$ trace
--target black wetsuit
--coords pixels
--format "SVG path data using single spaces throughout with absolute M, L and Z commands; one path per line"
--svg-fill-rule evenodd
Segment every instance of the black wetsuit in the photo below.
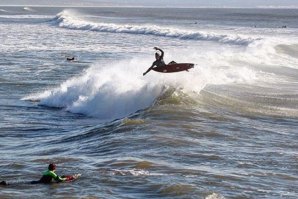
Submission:
M 165 66 L 166 65 L 163 59 L 164 55 L 164 54 L 163 50 L 159 49 L 158 49 L 161 53 L 161 55 L 157 60 L 153 62 L 152 66 L 157 66 L 158 67 Z

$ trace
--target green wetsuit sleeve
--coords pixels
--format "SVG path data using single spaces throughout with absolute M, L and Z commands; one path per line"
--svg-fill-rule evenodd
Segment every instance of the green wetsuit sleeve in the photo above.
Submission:
M 48 171 L 43 175 L 48 175 L 52 177 L 56 182 L 60 182 L 65 181 L 65 178 L 62 178 L 59 176 L 53 171 Z

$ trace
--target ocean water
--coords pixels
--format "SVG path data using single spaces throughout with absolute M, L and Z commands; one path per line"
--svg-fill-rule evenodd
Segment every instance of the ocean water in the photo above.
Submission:
M 235 198 L 298 198 L 298 51 L 298 11 L 294 9 L 245 9 L 147 8 L 77 7 L 73 8 L 53 7 L 2 7 L 0 12 L 0 180 L 7 180 L 12 185 L 0 187 L 0 198 L 201 198 L 212 199 Z M 154 45 L 165 50 L 165 61 L 188 62 L 197 64 L 188 72 L 165 74 L 150 71 L 146 76 L 142 75 L 154 60 Z M 46 185 L 31 185 L 26 182 L 37 180 L 50 162 L 57 163 L 57 173 L 61 175 L 79 173 L 83 175 L 75 182 Z M 75 61 L 66 61 L 66 57 L 75 57 Z

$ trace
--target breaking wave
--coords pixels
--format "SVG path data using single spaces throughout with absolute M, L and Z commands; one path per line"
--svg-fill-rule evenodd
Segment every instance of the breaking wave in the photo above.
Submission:
M 149 61 L 143 58 L 135 58 L 132 60 L 125 60 L 112 64 L 106 66 L 96 63 L 92 65 L 80 76 L 69 79 L 56 88 L 49 89 L 41 93 L 33 94 L 24 98 L 24 100 L 38 101 L 40 105 L 61 108 L 74 113 L 78 113 L 98 118 L 104 120 L 111 120 L 126 117 L 139 111 L 157 105 L 171 104 L 172 105 L 191 105 L 195 103 L 192 94 L 195 96 L 208 84 L 227 84 L 235 82 L 246 82 L 253 81 L 255 77 L 255 73 L 249 69 L 243 68 L 228 68 L 221 70 L 215 67 L 194 68 L 191 72 L 185 72 L 179 73 L 179 79 L 177 74 L 157 75 L 150 74 L 144 77 L 142 76 L 143 68 L 135 68 L 136 64 L 146 65 Z
M 92 22 L 85 20 L 73 11 L 69 10 L 64 10 L 55 17 L 52 21 L 60 27 L 72 29 L 83 30 L 97 31 L 101 32 L 118 33 L 149 35 L 165 37 L 175 38 L 187 40 L 213 41 L 222 43 L 226 43 L 236 45 L 244 45 L 246 46 L 255 41 L 261 38 L 257 38 L 247 37 L 243 35 L 234 35 L 220 34 L 202 31 L 186 30 L 182 30 L 177 28 L 169 27 L 161 27 L 157 25 L 148 25 L 150 24 L 142 25 L 121 24 L 109 23 L 98 23 Z

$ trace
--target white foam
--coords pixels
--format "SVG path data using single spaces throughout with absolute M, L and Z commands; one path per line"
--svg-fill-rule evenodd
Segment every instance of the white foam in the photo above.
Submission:
M 165 88 L 172 87 L 181 89 L 185 92 L 195 92 L 199 93 L 207 84 L 223 84 L 254 81 L 255 76 L 254 72 L 247 68 L 243 67 L 220 66 L 210 63 L 203 66 L 197 66 L 189 72 L 184 72 L 169 74 L 156 73 L 152 71 L 145 76 L 141 75 L 147 68 L 152 59 L 148 57 L 138 57 L 133 59 L 120 61 L 112 64 L 103 66 L 95 63 L 87 70 L 82 74 L 77 77 L 67 80 L 58 87 L 53 89 L 48 90 L 39 94 L 34 94 L 23 99 L 32 100 L 40 100 L 40 104 L 52 107 L 57 107 L 64 108 L 68 111 L 75 113 L 79 113 L 104 119 L 115 119 L 125 117 L 139 110 L 147 108 L 153 105 L 155 100 L 163 93 Z M 201 58 L 197 58 L 195 54 L 189 56 L 189 60 L 197 60 L 202 62 Z
M 87 70 L 80 76 L 69 80 L 63 83 L 58 87 L 40 94 L 27 97 L 26 99 L 35 100 L 40 100 L 40 104 L 53 107 L 62 107 L 69 111 L 76 113 L 82 113 L 87 115 L 94 116 L 104 119 L 113 119 L 123 117 L 138 110 L 146 108 L 152 104 L 156 97 L 160 94 L 162 87 L 158 84 L 151 84 L 145 81 L 141 76 L 141 71 L 135 71 L 135 65 L 129 61 L 116 63 L 112 66 L 107 66 L 103 67 L 95 64 Z
M 205 198 L 208 199 L 225 199 L 225 197 L 221 195 L 216 193 L 213 193 L 209 195 Z
M 32 12 L 36 12 L 35 11 L 33 8 L 25 6 L 23 9 L 23 10 Z
M 124 170 L 118 169 L 114 169 L 113 171 L 112 169 L 112 174 L 115 175 L 120 175 L 125 176 L 129 175 L 136 176 L 149 176 L 150 174 L 150 172 L 145 170 L 138 169 Z
M 0 18 L 13 19 L 51 19 L 52 16 L 48 15 L 0 15 Z
M 0 9 L 0 12 L 4 12 L 7 13 L 10 12 L 4 9 Z

